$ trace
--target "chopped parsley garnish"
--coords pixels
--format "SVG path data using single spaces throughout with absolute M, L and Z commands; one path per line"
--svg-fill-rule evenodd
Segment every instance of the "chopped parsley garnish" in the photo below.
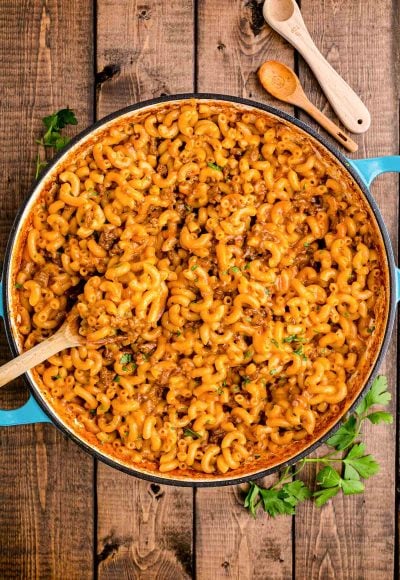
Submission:
M 305 242 L 307 243 L 304 243 L 304 247 L 306 248 L 310 247 L 310 243 L 309 242 Z
M 220 172 L 222 172 L 222 168 L 216 164 L 214 163 L 209 162 L 208 164 L 207 162 L 208 167 L 209 167 Z
M 376 327 L 374 325 L 372 326 L 368 328 L 367 327 L 367 332 L 370 334 L 372 334 L 375 330 Z
M 126 353 L 121 356 L 120 361 L 121 364 L 126 364 L 131 362 L 132 360 L 132 355 L 127 353 Z
M 57 374 L 58 375 L 52 376 L 53 381 L 54 380 L 57 380 L 61 378 L 61 375 Z
M 217 387 L 217 391 L 218 395 L 222 395 L 224 391 L 222 386 L 218 386 L 220 387 Z
M 306 338 L 302 337 L 297 336 L 299 335 L 294 334 L 292 335 L 290 335 L 284 338 L 283 341 L 285 343 L 300 342 L 304 342 Z
M 278 369 L 271 369 L 270 374 L 270 375 L 274 376 L 275 375 L 279 372 Z
M 240 268 L 236 266 L 232 266 L 234 267 L 230 267 L 230 270 L 235 273 L 240 272 Z
M 202 436 L 198 433 L 189 428 L 186 428 L 184 431 L 184 436 L 187 437 L 187 436 L 191 437 L 195 439 L 200 439 Z
M 90 412 L 90 415 L 94 416 L 96 413 L 96 409 L 90 409 L 89 414 Z
M 250 267 L 250 263 L 249 262 L 245 264 L 244 269 L 244 270 L 248 270 Z
M 251 381 L 250 377 L 246 376 L 245 376 L 242 378 L 242 382 L 243 384 L 247 384 L 251 382 Z
M 250 350 L 246 351 L 244 354 L 244 358 L 249 358 L 253 356 L 253 352 Z
M 275 339 L 271 339 L 270 341 L 275 347 L 279 348 L 279 344 L 277 340 Z
M 15 288 L 20 289 L 24 288 L 23 287 L 23 285 L 19 283 L 15 283 Z
M 294 351 L 294 353 L 302 358 L 302 360 L 307 360 L 307 358 L 303 351 L 303 346 L 300 347 Z
M 195 271 L 198 267 L 198 264 L 196 264 L 191 267 L 191 271 Z
M 120 381 L 120 377 L 119 375 L 115 375 L 113 379 L 114 382 L 119 383 Z

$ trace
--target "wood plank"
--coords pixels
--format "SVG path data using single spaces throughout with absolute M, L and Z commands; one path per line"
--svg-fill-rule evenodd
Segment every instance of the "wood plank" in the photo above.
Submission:
M 102 0 L 98 4 L 97 23 L 97 44 L 98 118 L 135 102 L 167 94 L 193 92 L 194 46 L 194 13 L 193 0 L 172 0 L 168 2 L 157 2 L 153 0 L 136 0 L 132 1 Z
M 0 123 L 0 216 L 0 246 L 2 255 L 15 212 L 34 180 L 37 146 L 34 141 L 41 132 L 41 118 L 68 105 L 76 111 L 82 128 L 91 121 L 93 95 L 92 78 L 92 24 L 91 3 L 83 12 L 80 1 L 72 0 L 68 3 L 52 0 L 45 2 L 3 0 L 0 14 L 0 59 L 3 64 L 0 71 L 0 84 L 2 93 Z M 0 517 L 0 575 L 2 579 L 13 578 L 35 579 L 42 578 L 81 580 L 92 577 L 92 494 L 93 460 L 66 439 L 51 425 L 3 428 L 0 433 L 0 503 L 2 507 Z M 17 407 L 28 397 L 23 381 L 19 380 L 10 388 L 0 390 L 0 408 Z M 2 332 L 0 353 L 2 362 L 9 358 L 9 350 Z
M 172 0 L 166 3 L 156 1 L 102 0 L 98 7 L 97 40 L 97 78 L 101 81 L 107 74 L 118 71 L 116 75 L 98 86 L 98 117 L 110 112 L 139 100 L 172 93 L 193 91 L 194 17 L 192 0 Z M 192 515 L 193 493 L 192 489 L 152 485 L 116 471 L 98 463 L 98 579 L 177 579 L 191 578 L 192 573 Z
M 247 486 L 234 486 L 223 488 L 196 490 L 196 576 L 198 580 L 208 580 L 212 578 L 233 578 L 243 580 L 287 579 L 291 577 L 292 561 L 292 518 L 279 518 L 272 523 L 266 514 L 260 514 L 255 521 L 243 507 L 243 491 Z M 198 92 L 216 92 L 246 97 L 276 106 L 290 112 L 291 108 L 275 100 L 264 91 L 258 81 L 256 71 L 265 60 L 277 59 L 293 67 L 293 50 L 263 22 L 261 10 L 263 2 L 259 1 L 249 2 L 222 0 L 218 3 L 218 10 L 213 0 L 204 0 L 199 3 L 198 26 Z M 265 485 L 270 485 L 277 479 L 273 476 L 260 481 Z
M 395 452 L 396 440 L 395 425 L 374 426 L 366 425 L 364 438 L 367 448 L 377 459 L 381 466 L 381 472 L 368 482 L 364 496 L 338 497 L 321 510 L 308 503 L 301 507 L 296 518 L 295 572 L 297 580 L 311 580 L 319 578 L 341 580 L 364 579 L 385 580 L 392 577 L 394 569 L 395 507 Z M 393 72 L 395 65 L 394 47 L 398 40 L 398 32 L 391 21 L 396 5 L 389 0 L 383 0 L 367 3 L 357 0 L 353 2 L 325 2 L 323 10 L 315 10 L 315 3 L 309 0 L 302 0 L 301 4 L 304 20 L 322 53 L 364 100 L 371 113 L 372 125 L 366 134 L 354 138 L 361 145 L 357 157 L 375 156 L 398 153 L 398 115 L 396 87 Z M 398 199 L 397 176 L 386 175 L 379 178 L 372 189 L 381 209 L 393 241 L 393 247 L 397 249 Z M 305 64 L 300 61 L 300 76 L 307 94 L 315 105 L 336 121 L 335 116 Z M 396 386 L 396 337 L 395 334 L 381 372 L 387 375 L 393 396 L 392 409 L 395 410 Z M 315 481 L 315 470 L 311 467 L 306 474 L 307 481 Z M 370 26 L 374 23 L 372 40 Z M 303 119 L 312 124 L 304 114 Z

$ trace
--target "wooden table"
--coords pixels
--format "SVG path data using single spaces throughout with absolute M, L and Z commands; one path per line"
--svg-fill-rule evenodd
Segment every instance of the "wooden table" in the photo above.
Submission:
M 296 518 L 282 517 L 272 520 L 262 513 L 255 521 L 242 507 L 239 488 L 196 489 L 163 487 L 130 477 L 94 460 L 49 424 L 2 429 L 0 438 L 0 578 L 80 580 L 89 579 L 218 579 L 257 580 L 282 579 L 389 580 L 398 568 L 398 530 L 395 519 L 396 425 L 365 427 L 365 444 L 381 463 L 381 472 L 367 483 L 364 496 L 338 497 L 320 510 L 309 501 L 300 507 Z M 2 0 L 0 7 L 0 96 L 1 100 L 0 131 L 0 223 L 1 249 L 5 245 L 12 221 L 35 176 L 36 139 L 41 131 L 41 118 L 67 105 L 77 112 L 80 130 L 110 112 L 132 103 L 158 95 L 197 91 L 240 95 L 279 106 L 312 124 L 308 117 L 270 99 L 257 82 L 256 69 L 266 59 L 278 59 L 297 70 L 307 94 L 320 109 L 336 120 L 305 62 L 263 22 L 260 0 L 97 0 Z M 301 7 L 305 22 L 324 55 L 362 97 L 372 114 L 372 126 L 366 135 L 356 136 L 360 157 L 398 153 L 399 46 L 398 1 L 383 0 L 320 1 L 302 0 Z M 397 249 L 398 225 L 398 177 L 386 174 L 372 187 Z M 1 407 L 19 406 L 28 397 L 23 381 L 17 381 L 13 386 L 1 392 Z M 396 402 L 396 331 L 384 365 L 393 396 L 392 411 Z M 1 358 L 6 361 L 10 354 L 3 336 Z M 313 480 L 312 468 L 305 476 Z

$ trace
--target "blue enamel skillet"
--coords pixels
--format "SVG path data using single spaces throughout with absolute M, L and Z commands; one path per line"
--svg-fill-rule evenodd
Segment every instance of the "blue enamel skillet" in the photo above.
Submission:
M 203 474 L 193 477 L 155 473 L 126 463 L 104 452 L 97 446 L 92 445 L 82 438 L 54 411 L 37 385 L 31 371 L 25 375 L 30 391 L 30 398 L 21 408 L 10 410 L 0 410 L 0 426 L 7 427 L 38 423 L 52 423 L 89 453 L 107 464 L 128 473 L 157 483 L 186 486 L 214 486 L 236 484 L 258 477 L 263 477 L 281 468 L 294 463 L 310 453 L 338 428 L 345 414 L 352 411 L 366 393 L 375 377 L 386 353 L 393 328 L 397 304 L 400 299 L 400 271 L 396 265 L 390 239 L 380 211 L 369 189 L 373 180 L 383 172 L 400 172 L 400 155 L 357 160 L 350 160 L 303 122 L 277 109 L 245 99 L 213 94 L 184 94 L 158 98 L 133 105 L 104 118 L 75 137 L 52 162 L 35 185 L 20 209 L 11 230 L 5 254 L 4 267 L 0 289 L 0 314 L 4 320 L 5 329 L 12 356 L 17 356 L 20 350 L 17 329 L 12 313 L 12 274 L 18 240 L 26 220 L 47 181 L 52 177 L 69 155 L 81 149 L 109 126 L 133 113 L 150 112 L 161 105 L 176 104 L 188 99 L 219 102 L 235 105 L 246 110 L 263 111 L 287 124 L 295 126 L 314 140 L 347 175 L 351 182 L 356 185 L 374 217 L 381 237 L 384 254 L 383 258 L 387 265 L 387 286 L 388 306 L 385 326 L 380 338 L 379 346 L 366 379 L 334 422 L 302 449 L 289 457 L 284 457 L 271 466 L 255 465 L 240 473 L 215 476 Z

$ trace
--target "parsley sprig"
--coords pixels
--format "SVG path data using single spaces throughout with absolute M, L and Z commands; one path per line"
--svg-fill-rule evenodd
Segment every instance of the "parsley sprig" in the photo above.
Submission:
M 71 109 L 68 108 L 59 110 L 59 111 L 42 119 L 45 128 L 45 132 L 42 138 L 35 141 L 41 146 L 38 152 L 36 162 L 36 180 L 43 168 L 47 165 L 46 161 L 42 159 L 42 148 L 52 148 L 58 151 L 60 150 L 69 142 L 70 138 L 61 134 L 61 130 L 68 125 L 77 125 L 77 120 L 74 112 Z
M 379 465 L 372 455 L 368 454 L 364 444 L 357 440 L 360 434 L 362 423 L 367 420 L 374 424 L 393 422 L 393 416 L 388 412 L 376 409 L 376 405 L 385 406 L 391 401 L 391 396 L 387 389 L 387 378 L 383 376 L 378 376 L 363 401 L 358 406 L 355 411 L 327 442 L 327 446 L 335 450 L 322 457 L 318 458 L 305 458 L 296 464 L 294 473 L 291 467 L 286 468 L 277 483 L 269 488 L 260 487 L 252 481 L 244 501 L 244 506 L 255 517 L 260 504 L 271 517 L 279 515 L 294 515 L 297 504 L 307 499 L 312 499 L 319 508 L 341 491 L 345 495 L 358 494 L 364 492 L 364 484 L 362 479 L 367 479 L 379 472 Z M 294 476 L 301 472 L 304 467 L 312 462 L 322 465 L 316 477 L 316 489 L 313 491 L 300 480 L 293 480 Z

